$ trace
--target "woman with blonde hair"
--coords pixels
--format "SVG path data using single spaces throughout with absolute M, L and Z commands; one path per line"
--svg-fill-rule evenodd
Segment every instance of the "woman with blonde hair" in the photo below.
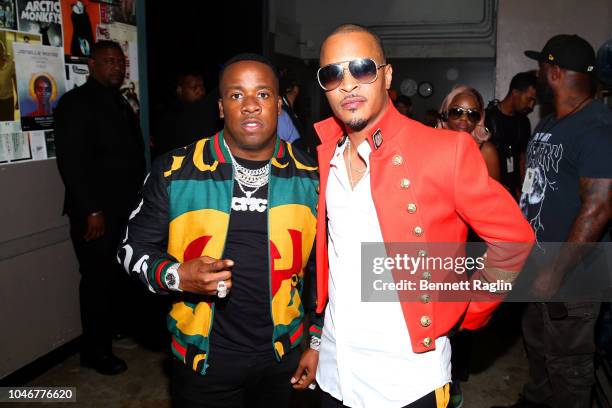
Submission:
M 472 135 L 478 145 L 487 166 L 489 176 L 496 180 L 500 179 L 499 160 L 496 148 L 492 143 L 488 141 L 490 134 L 484 124 L 485 120 L 485 114 L 483 98 L 479 92 L 473 88 L 464 85 L 460 85 L 453 88 L 443 101 L 439 111 L 439 118 L 437 127 L 466 132 Z

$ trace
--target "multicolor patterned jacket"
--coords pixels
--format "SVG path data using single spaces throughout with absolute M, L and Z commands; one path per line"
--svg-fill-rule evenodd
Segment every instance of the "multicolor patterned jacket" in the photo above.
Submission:
M 222 257 L 228 230 L 234 179 L 231 158 L 223 141 L 221 132 L 210 138 L 203 139 L 187 147 L 175 150 L 156 160 L 143 188 L 141 201 L 131 215 L 126 234 L 117 256 L 128 273 L 138 277 L 154 293 L 169 293 L 164 279 L 167 268 L 175 262 L 183 262 L 204 255 L 218 259 Z M 303 336 L 303 322 L 306 298 L 310 291 L 304 289 L 304 274 L 313 247 L 316 228 L 318 185 L 318 172 L 311 159 L 278 137 L 271 163 L 271 171 L 268 189 L 268 224 L 270 279 L 270 303 L 274 330 L 271 336 L 271 345 L 278 360 L 291 349 L 298 346 Z M 208 367 L 209 337 L 214 321 L 215 297 L 203 296 L 182 292 L 174 303 L 167 320 L 172 337 L 172 350 L 174 355 L 195 371 L 203 375 Z M 320 338 L 322 321 L 317 317 L 312 317 L 309 334 Z M 315 293 L 312 289 L 313 306 Z

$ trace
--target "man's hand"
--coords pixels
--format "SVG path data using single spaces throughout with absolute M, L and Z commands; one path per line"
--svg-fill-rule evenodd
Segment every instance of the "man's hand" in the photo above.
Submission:
M 104 235 L 105 231 L 105 220 L 102 212 L 93 213 L 87 216 L 87 228 L 84 237 L 85 241 L 89 242 L 97 239 Z
M 235 263 L 231 260 L 219 260 L 206 256 L 202 256 L 181 264 L 177 271 L 180 278 L 180 288 L 184 291 L 205 295 L 215 296 L 217 293 L 217 286 L 220 281 L 224 281 L 229 292 L 232 286 L 231 275 L 230 269 Z
M 538 271 L 538 274 L 532 284 L 531 289 L 531 293 L 541 301 L 546 301 L 551 299 L 557 293 L 561 286 L 562 278 L 558 272 L 555 272 L 554 266 L 548 265 Z
M 293 375 L 291 379 L 291 384 L 293 384 L 293 388 L 297 390 L 305 390 L 315 379 L 317 366 L 318 364 L 319 352 L 309 348 L 302 353 L 298 367 Z

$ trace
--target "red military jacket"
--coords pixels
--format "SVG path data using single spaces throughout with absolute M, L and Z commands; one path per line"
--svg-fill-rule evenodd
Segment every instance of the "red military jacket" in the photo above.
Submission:
M 466 241 L 467 223 L 488 243 L 521 242 L 523 250 L 498 261 L 496 269 L 514 275 L 520 271 L 534 240 L 534 234 L 511 195 L 498 183 L 489 177 L 485 163 L 474 140 L 466 133 L 430 128 L 400 114 L 388 100 L 386 111 L 367 138 L 372 150 L 370 157 L 372 195 L 384 241 L 389 242 L 428 243 L 436 242 L 445 243 Z M 435 348 L 435 339 L 446 334 L 459 323 L 461 328 L 474 330 L 486 324 L 499 301 L 471 302 L 437 302 L 424 299 L 420 302 L 400 302 L 414 352 L 426 352 Z M 314 124 L 322 143 L 318 148 L 320 183 L 316 245 L 317 269 L 317 312 L 322 313 L 327 303 L 329 277 L 326 220 L 326 192 L 331 160 L 336 147 L 345 134 L 344 125 L 334 117 Z

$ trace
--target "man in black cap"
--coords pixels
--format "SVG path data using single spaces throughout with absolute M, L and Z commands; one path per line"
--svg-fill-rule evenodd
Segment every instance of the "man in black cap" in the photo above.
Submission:
M 597 242 L 608 239 L 606 233 L 612 213 L 612 113 L 605 105 L 593 99 L 595 52 L 588 42 L 576 35 L 558 35 L 548 41 L 541 52 L 527 51 L 525 55 L 539 62 L 538 85 L 538 97 L 552 105 L 554 112 L 543 118 L 536 128 L 527 148 L 526 173 L 520 202 L 522 210 L 534 229 L 539 244 L 537 252 L 553 248 L 547 242 L 563 242 L 561 254 L 553 257 L 535 280 L 533 288 L 537 295 L 549 299 L 557 293 L 563 280 L 580 260 L 586 261 L 579 244 Z M 599 311 L 599 302 L 528 303 L 526 308 L 522 324 L 530 371 L 530 381 L 525 385 L 521 399 L 513 407 L 544 407 L 565 408 L 590 407 L 591 388 L 594 382 L 594 329 Z

